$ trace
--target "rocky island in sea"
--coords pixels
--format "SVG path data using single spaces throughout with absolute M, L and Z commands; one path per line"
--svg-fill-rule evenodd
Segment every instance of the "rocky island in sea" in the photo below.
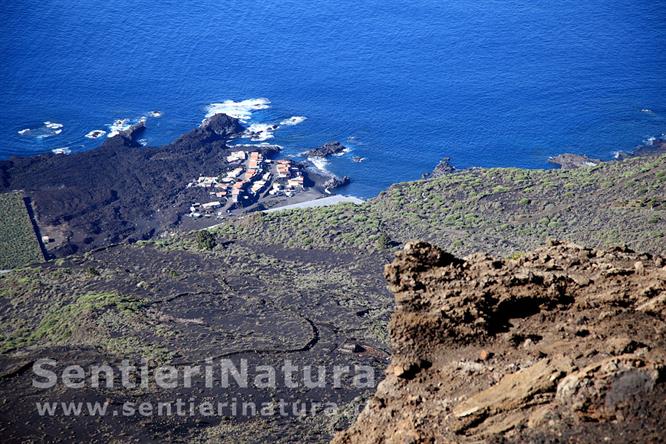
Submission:
M 306 152 L 306 157 L 318 157 L 323 158 L 328 157 L 332 155 L 339 155 L 350 150 L 346 147 L 336 140 L 335 142 L 330 142 L 323 145 L 321 147 L 315 148 Z

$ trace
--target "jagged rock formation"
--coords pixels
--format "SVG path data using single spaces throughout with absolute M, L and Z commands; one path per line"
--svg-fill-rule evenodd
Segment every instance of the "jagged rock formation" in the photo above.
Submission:
M 217 149 L 224 148 L 226 140 L 231 137 L 240 135 L 244 130 L 239 120 L 228 116 L 224 114 L 216 114 L 202 121 L 201 126 L 179 137 L 171 146 L 181 148 L 196 148 L 204 145 L 209 146 L 213 145 Z
M 656 442 L 666 437 L 666 339 L 666 258 L 620 248 L 604 251 L 555 242 L 515 259 L 498 259 L 477 253 L 462 260 L 424 242 L 409 242 L 384 271 L 397 305 L 389 327 L 394 355 L 384 380 L 352 428 L 333 439 L 337 443 L 388 442 L 603 442 Z
M 116 147 L 126 147 L 139 148 L 142 146 L 139 141 L 140 137 L 144 133 L 146 128 L 144 119 L 139 121 L 139 122 L 120 132 L 115 136 L 108 139 L 103 145 L 109 147 L 115 146 Z
M 424 179 L 432 179 L 440 177 L 444 175 L 450 174 L 455 171 L 455 167 L 451 163 L 451 159 L 448 157 L 443 157 L 438 163 L 432 171 L 427 173 L 424 173 L 421 178 Z
M 587 156 L 583 155 L 567 153 L 548 158 L 549 163 L 557 165 L 562 169 L 574 169 L 584 167 L 589 167 L 597 165 L 602 162 L 599 160 L 593 159 Z
M 337 177 L 339 176 L 332 176 L 323 182 L 322 187 L 326 190 L 331 191 L 331 190 L 345 186 L 352 182 L 350 176 Z
M 322 157 L 322 158 L 337 154 L 344 152 L 347 148 L 339 142 L 335 141 L 336 142 L 330 142 L 325 144 L 320 147 L 311 150 L 306 153 L 306 157 Z

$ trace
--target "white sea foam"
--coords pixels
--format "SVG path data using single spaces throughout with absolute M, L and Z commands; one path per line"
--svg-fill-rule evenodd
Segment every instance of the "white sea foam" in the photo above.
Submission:
M 42 139 L 58 135 L 62 133 L 64 126 L 63 124 L 55 122 L 45 121 L 42 126 L 31 128 L 25 128 L 18 131 L 18 134 L 22 136 L 32 136 L 38 139 Z
M 329 162 L 327 159 L 319 157 L 311 157 L 307 159 L 316 169 L 328 175 L 332 174 L 327 168 L 329 164 Z
M 303 122 L 308 118 L 304 116 L 293 116 L 289 118 L 281 121 L 280 124 L 282 126 L 292 126 L 297 125 Z
M 108 136 L 109 138 L 113 137 L 117 135 L 121 132 L 126 130 L 130 128 L 131 124 L 128 118 L 120 119 L 115 120 L 112 124 L 106 125 L 109 129 Z
M 89 132 L 85 135 L 86 138 L 93 139 L 97 139 L 103 137 L 107 132 L 103 130 L 97 129 L 98 130 L 93 130 Z
M 245 123 L 250 120 L 254 111 L 266 109 L 270 108 L 270 100 L 266 98 L 255 98 L 251 99 L 248 99 L 237 102 L 232 100 L 226 100 L 220 103 L 212 103 L 208 105 L 206 111 L 207 111 L 206 118 L 222 113 L 240 120 Z
M 138 141 L 141 146 L 147 146 L 148 142 L 148 140 L 144 138 L 143 139 L 139 139 Z
M 59 155 L 66 155 L 71 154 L 71 149 L 67 147 L 62 147 L 60 148 L 56 148 L 52 149 L 52 153 Z
M 643 112 L 641 113 L 654 114 L 654 111 L 648 108 L 644 108 L 639 111 Z
M 45 121 L 44 124 L 45 127 L 50 129 L 55 130 L 61 129 L 65 126 L 63 124 L 55 122 L 47 121 Z
M 274 138 L 274 132 L 278 127 L 277 125 L 261 123 L 254 123 L 249 126 L 245 132 L 245 136 L 248 137 L 251 141 L 258 142 L 262 142 Z
M 334 154 L 334 156 L 339 157 L 341 157 L 352 152 L 352 149 L 350 148 L 345 148 L 345 149 L 338 153 Z
M 259 143 L 248 143 L 230 144 L 229 146 L 236 149 L 241 149 L 254 150 L 262 148 L 272 148 L 278 151 L 281 151 L 285 148 L 281 145 L 265 142 Z

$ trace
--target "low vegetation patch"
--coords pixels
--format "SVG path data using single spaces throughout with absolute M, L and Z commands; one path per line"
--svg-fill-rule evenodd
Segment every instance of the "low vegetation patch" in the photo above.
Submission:
M 86 318 L 99 314 L 105 310 L 114 310 L 122 314 L 134 314 L 141 306 L 141 301 L 124 297 L 115 292 L 98 292 L 84 294 L 75 298 L 73 302 L 64 305 L 47 307 L 46 311 L 35 328 L 24 324 L 0 337 L 0 352 L 12 349 L 30 346 L 39 343 L 52 344 L 64 344 L 78 331 Z
M 543 243 L 548 238 L 567 239 L 593 246 L 608 246 L 618 243 L 625 243 L 637 249 L 662 252 L 664 248 L 653 240 L 666 232 L 663 198 L 666 193 L 666 182 L 653 179 L 666 175 L 666 156 L 653 158 L 640 158 L 571 170 L 469 169 L 428 180 L 397 184 L 373 199 L 361 205 L 344 204 L 328 207 L 294 210 L 268 214 L 256 214 L 224 224 L 214 230 L 222 237 L 262 244 L 281 245 L 288 248 L 350 250 L 359 249 L 378 251 L 394 248 L 411 239 L 424 239 L 445 247 L 460 255 L 482 250 L 507 255 L 516 250 L 527 250 Z

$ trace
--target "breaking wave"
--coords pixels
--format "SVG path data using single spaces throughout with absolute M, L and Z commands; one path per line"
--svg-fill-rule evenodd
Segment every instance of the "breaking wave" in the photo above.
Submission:
M 240 101 L 226 100 L 220 103 L 212 103 L 207 106 L 206 111 L 207 111 L 206 118 L 222 113 L 238 119 L 243 122 L 246 122 L 250 120 L 254 111 L 266 109 L 270 108 L 270 100 L 266 98 L 254 98 Z
M 108 137 L 110 138 L 115 136 L 119 134 L 119 133 L 128 129 L 131 127 L 130 120 L 131 119 L 126 118 L 120 119 L 115 120 L 112 124 L 108 124 L 107 127 L 109 128 Z
M 63 124 L 49 121 L 45 121 L 41 126 L 25 128 L 18 131 L 18 135 L 25 137 L 34 137 L 38 139 L 42 139 L 50 137 L 56 136 L 62 133 L 64 126 Z
M 254 123 L 249 126 L 245 132 L 245 136 L 249 138 L 251 141 L 258 142 L 262 142 L 274 138 L 274 131 L 280 127 L 278 125 L 261 123 Z
M 327 159 L 319 157 L 312 157 L 308 158 L 308 160 L 314 167 L 315 168 L 321 172 L 327 175 L 333 175 L 328 169 L 329 162 Z
M 102 137 L 108 133 L 104 130 L 96 129 L 98 130 L 93 130 L 89 132 L 85 135 L 86 138 L 93 139 L 97 139 Z
M 143 116 L 137 119 L 124 118 L 115 120 L 112 124 L 108 124 L 109 131 L 107 136 L 110 138 L 115 136 L 129 129 L 134 125 L 138 123 L 147 121 L 147 117 Z
M 303 122 L 308 118 L 304 116 L 293 116 L 289 118 L 281 121 L 280 124 L 282 126 L 292 126 L 297 125 Z

